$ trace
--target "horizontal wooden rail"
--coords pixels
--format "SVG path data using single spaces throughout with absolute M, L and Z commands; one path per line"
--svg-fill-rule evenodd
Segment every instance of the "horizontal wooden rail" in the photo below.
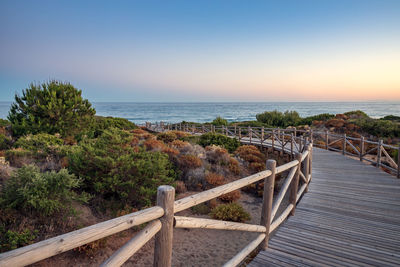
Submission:
M 259 244 L 264 240 L 266 235 L 264 234 L 260 234 L 258 237 L 249 244 L 233 258 L 223 265 L 223 267 L 231 267 L 239 265 L 252 251 L 256 249 Z
M 24 247 L 0 254 L 0 266 L 23 266 L 34 263 L 69 250 L 125 230 L 130 228 L 153 220 L 162 217 L 165 211 L 160 207 L 156 206 L 151 208 L 150 208 L 133 213 L 100 223 L 58 236 L 30 245 Z
M 101 265 L 101 267 L 119 267 L 124 263 L 134 254 L 145 244 L 161 229 L 161 223 L 159 219 L 153 221 L 142 230 L 133 238 L 122 247 L 115 252 L 112 256 Z
M 200 218 L 196 218 L 179 216 L 175 216 L 175 228 L 203 228 L 207 229 L 230 230 L 244 231 L 253 232 L 259 232 L 264 233 L 267 231 L 265 226 L 249 224 L 217 220 Z
M 174 209 L 175 213 L 189 208 L 204 202 L 223 195 L 231 192 L 266 178 L 270 175 L 272 171 L 266 170 L 239 180 L 207 190 L 175 201 Z

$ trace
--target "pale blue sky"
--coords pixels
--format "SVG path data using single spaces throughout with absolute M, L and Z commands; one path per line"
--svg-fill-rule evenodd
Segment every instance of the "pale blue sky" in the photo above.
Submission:
M 0 100 L 12 100 L 14 93 L 26 88 L 30 82 L 51 79 L 66 80 L 83 90 L 85 96 L 92 101 L 224 101 L 371 100 L 400 99 L 400 1 L 353 1 L 349 0 L 321 1 L 94 1 L 13 1 L 1 0 L 0 8 Z M 365 92 L 365 96 L 359 100 L 360 92 Z

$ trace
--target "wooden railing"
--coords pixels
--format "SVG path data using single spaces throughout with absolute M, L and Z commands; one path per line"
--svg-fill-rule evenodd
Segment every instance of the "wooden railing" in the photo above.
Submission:
M 210 132 L 218 133 L 237 138 L 240 141 L 258 145 L 261 141 L 261 146 L 269 146 L 276 150 L 280 146 L 279 150 L 293 155 L 296 150 L 300 151 L 308 141 L 313 142 L 315 147 L 338 152 L 347 155 L 359 158 L 360 161 L 366 161 L 400 178 L 400 144 L 396 146 L 388 144 L 385 144 L 383 140 L 369 140 L 362 136 L 358 137 L 352 137 L 345 134 L 338 134 L 327 131 L 300 130 L 293 127 L 286 129 L 281 129 L 258 127 L 216 126 L 209 124 L 198 125 L 188 124 L 169 124 L 160 122 L 155 124 L 146 123 L 146 127 L 158 131 L 178 130 L 199 134 Z M 290 148 L 284 146 L 289 144 Z
M 258 232 L 259 236 L 223 266 L 236 266 L 259 245 L 262 250 L 268 247 L 269 235 L 290 215 L 294 215 L 296 204 L 307 189 L 311 180 L 312 156 L 312 143 L 301 137 L 286 133 L 285 131 L 272 129 L 272 133 L 266 133 L 264 128 L 260 133 L 253 128 L 247 128 L 247 133 L 241 129 L 237 129 L 212 127 L 208 129 L 204 126 L 193 126 L 189 128 L 188 124 L 184 130 L 196 133 L 211 131 L 224 133 L 230 136 L 237 137 L 244 143 L 254 143 L 258 140 L 259 145 L 290 154 L 294 159 L 290 162 L 277 167 L 275 160 L 267 160 L 266 170 L 230 183 L 177 200 L 175 200 L 175 189 L 170 186 L 159 186 L 157 194 L 157 202 L 156 206 L 48 239 L 31 245 L 0 254 L 0 266 L 21 266 L 28 265 L 105 237 L 128 229 L 141 224 L 148 223 L 146 227 L 134 236 L 131 240 L 118 250 L 100 266 L 120 266 L 139 250 L 148 241 L 155 235 L 154 260 L 154 266 L 171 266 L 173 228 L 198 228 Z M 190 217 L 174 216 L 174 214 L 223 195 L 242 188 L 259 181 L 264 181 L 264 188 L 261 220 L 259 225 Z M 273 198 L 275 179 L 275 175 L 288 173 L 277 197 Z M 289 203 L 280 214 L 277 213 L 287 192 L 289 192 Z M 169 129 L 170 125 L 161 124 L 160 129 L 164 130 Z M 303 140 L 298 144 L 296 140 Z

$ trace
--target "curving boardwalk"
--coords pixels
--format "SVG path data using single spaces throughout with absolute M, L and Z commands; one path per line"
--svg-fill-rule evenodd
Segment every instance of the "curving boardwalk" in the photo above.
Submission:
M 263 266 L 400 266 L 400 180 L 374 167 L 335 153 L 320 149 L 314 147 L 313 156 L 313 174 L 308 193 L 299 202 L 296 208 L 295 214 L 279 227 L 274 235 L 270 240 L 268 249 L 259 253 L 248 266 L 252 267 Z

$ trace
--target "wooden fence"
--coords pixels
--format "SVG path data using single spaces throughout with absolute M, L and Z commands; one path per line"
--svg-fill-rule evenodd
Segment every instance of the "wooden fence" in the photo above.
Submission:
M 396 146 L 384 143 L 383 140 L 369 140 L 362 136 L 358 137 L 352 137 L 345 134 L 338 134 L 327 131 L 299 130 L 294 127 L 286 129 L 281 129 L 258 127 L 219 126 L 208 124 L 168 124 L 161 122 L 156 124 L 146 123 L 146 127 L 160 132 L 161 131 L 176 130 L 188 132 L 195 134 L 201 134 L 209 132 L 218 133 L 237 138 L 239 141 L 257 145 L 272 147 L 274 150 L 278 147 L 285 148 L 285 152 L 293 155 L 295 149 L 301 149 L 307 141 L 313 142 L 314 146 L 327 150 L 339 152 L 343 154 L 359 158 L 360 161 L 366 161 L 400 178 L 400 144 Z M 291 145 L 290 149 L 286 148 L 287 143 Z
M 256 174 L 175 201 L 175 189 L 170 186 L 159 186 L 157 194 L 157 202 L 156 206 L 58 236 L 24 247 L 0 254 L 0 266 L 21 266 L 28 265 L 83 245 L 141 224 L 148 223 L 145 227 L 100 266 L 120 266 L 139 250 L 148 241 L 155 235 L 154 266 L 165 267 L 171 266 L 173 228 L 198 228 L 256 232 L 260 235 L 223 266 L 235 266 L 239 264 L 256 248 L 267 249 L 269 236 L 289 215 L 294 215 L 296 204 L 307 189 L 311 180 L 312 156 L 312 144 L 307 138 L 299 137 L 293 134 L 289 135 L 285 131 L 273 129 L 270 133 L 249 128 L 245 131 L 240 129 L 220 128 L 214 127 L 207 129 L 203 126 L 198 127 L 186 125 L 186 131 L 193 130 L 193 133 L 210 131 L 217 132 L 223 132 L 230 136 L 238 137 L 242 143 L 254 143 L 258 140 L 258 145 L 268 147 L 291 155 L 294 160 L 280 166 L 276 166 L 276 160 L 267 160 L 267 169 Z M 175 216 L 174 214 L 223 195 L 242 188 L 259 181 L 264 181 L 264 187 L 261 220 L 259 225 L 190 217 Z M 276 174 L 286 174 L 286 178 L 276 198 L 273 197 Z M 287 191 L 289 195 L 289 203 L 280 214 L 277 214 Z M 160 129 L 167 130 L 171 125 L 160 124 Z

